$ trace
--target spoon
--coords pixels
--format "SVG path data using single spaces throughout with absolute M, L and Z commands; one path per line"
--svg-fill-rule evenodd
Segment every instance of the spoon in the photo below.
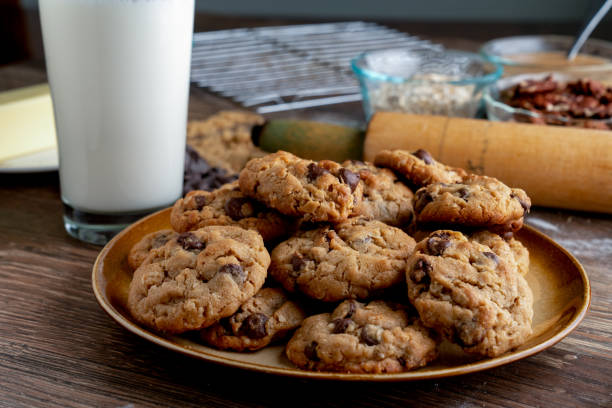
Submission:
M 567 55 L 568 60 L 573 60 L 585 42 L 612 6 L 612 0 L 605 0 L 598 10 L 587 20 L 581 29 Z

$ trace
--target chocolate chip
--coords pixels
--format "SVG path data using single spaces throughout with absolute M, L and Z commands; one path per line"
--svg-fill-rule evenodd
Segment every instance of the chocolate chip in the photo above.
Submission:
M 186 232 L 180 234 L 177 239 L 177 242 L 181 245 L 183 249 L 188 250 L 201 250 L 205 248 L 205 243 L 199 240 L 195 235 L 190 232 Z
M 194 197 L 195 204 L 198 211 L 202 209 L 207 203 L 207 199 L 206 196 L 200 195 Z
M 334 329 L 333 327 L 332 333 L 337 334 L 341 333 L 345 333 L 347 329 L 352 321 L 350 318 L 342 318 L 340 319 L 336 319 L 332 322 L 334 325 Z
M 354 301 L 349 301 L 349 309 L 346 314 L 345 317 L 346 318 L 351 318 L 355 312 L 356 310 L 356 305 Z
M 319 361 L 319 358 L 317 354 L 317 350 L 318 344 L 316 341 L 313 341 L 305 347 L 304 352 L 305 356 L 310 360 L 315 361 Z
M 422 160 L 427 164 L 429 165 L 433 163 L 433 159 L 430 154 L 426 150 L 422 149 L 418 149 L 418 150 L 412 153 L 412 154 Z
M 367 345 L 371 346 L 379 344 L 379 342 L 370 332 L 369 325 L 365 325 L 361 330 L 360 336 L 360 340 Z
M 241 333 L 252 339 L 260 339 L 266 336 L 267 334 L 266 324 L 269 319 L 267 315 L 260 313 L 254 313 L 256 314 L 249 315 L 244 321 L 240 329 Z
M 415 264 L 410 273 L 410 280 L 416 284 L 423 284 L 422 292 L 423 291 L 427 290 L 431 282 L 431 279 L 429 275 L 432 271 L 432 266 L 425 260 L 419 259 Z
M 233 334 L 233 327 L 232 327 L 230 322 L 230 318 L 224 318 L 219 321 L 219 323 L 224 330 L 226 334 Z
M 307 178 L 309 182 L 312 182 L 322 175 L 329 173 L 330 172 L 326 169 L 320 166 L 315 163 L 312 163 L 308 165 L 308 169 Z
M 246 275 L 243 269 L 240 265 L 236 264 L 225 264 L 219 268 L 218 273 L 229 273 L 236 282 L 236 283 L 241 284 L 245 281 Z
M 504 240 L 507 241 L 508 241 L 513 238 L 513 234 L 514 235 L 512 231 L 509 231 L 505 232 L 501 235 Z
M 360 178 L 358 174 L 351 171 L 345 168 L 341 168 L 339 172 L 340 177 L 342 181 L 348 185 L 351 189 L 351 191 L 354 191 L 358 184 L 360 180 Z
M 296 253 L 297 254 L 294 254 L 291 260 L 293 271 L 297 272 L 301 270 L 303 266 L 306 262 L 305 258 L 300 255 Z
M 499 259 L 497 255 L 495 253 L 486 251 L 488 252 L 482 252 L 483 255 L 488 258 L 492 260 L 497 264 L 499 263 Z
M 530 208 L 530 203 L 529 203 L 525 201 L 519 196 L 513 193 L 511 194 L 511 198 L 517 199 L 521 206 L 524 210 L 525 212 L 529 212 Z
M 157 236 L 152 240 L 151 245 L 152 248 L 158 248 L 162 246 L 168 242 L 169 240 L 169 236 L 164 234 L 165 235 L 161 235 Z
M 470 193 L 468 189 L 464 187 L 457 191 L 457 195 L 462 199 L 466 201 L 470 195 Z
M 254 207 L 252 202 L 249 198 L 241 197 L 233 197 L 226 201 L 224 208 L 226 213 L 235 221 L 254 215 Z
M 398 361 L 401 366 L 405 366 L 406 364 L 406 360 L 402 357 L 398 357 L 397 359 Z
M 424 189 L 421 189 L 416 192 L 416 198 L 414 206 L 415 211 L 420 213 L 424 208 L 426 205 L 433 201 L 433 196 L 428 192 Z
M 436 256 L 441 256 L 447 248 L 451 246 L 451 243 L 449 233 L 442 233 L 436 234 L 430 237 L 427 241 L 427 247 L 430 254 Z

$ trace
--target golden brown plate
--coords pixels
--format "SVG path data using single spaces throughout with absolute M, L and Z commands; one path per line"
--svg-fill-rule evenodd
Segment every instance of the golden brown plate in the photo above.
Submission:
M 544 234 L 526 225 L 516 236 L 530 251 L 530 269 L 526 278 L 534 294 L 533 334 L 526 343 L 517 349 L 495 358 L 474 360 L 452 346 L 442 347 L 441 356 L 435 363 L 415 371 L 393 374 L 353 374 L 303 371 L 294 367 L 284 355 L 282 344 L 251 353 L 241 353 L 216 350 L 195 342 L 188 336 L 162 336 L 134 322 L 125 308 L 128 289 L 132 274 L 126 260 L 129 249 L 147 233 L 170 227 L 169 222 L 170 209 L 165 209 L 151 215 L 128 227 L 109 242 L 100 253 L 94 265 L 92 276 L 93 290 L 98 301 L 104 310 L 121 325 L 133 333 L 156 344 L 181 353 L 207 361 L 250 370 L 295 377 L 355 381 L 406 381 L 439 378 L 475 372 L 503 365 L 528 357 L 554 345 L 576 328 L 587 312 L 590 302 L 590 285 L 584 269 L 571 254 Z

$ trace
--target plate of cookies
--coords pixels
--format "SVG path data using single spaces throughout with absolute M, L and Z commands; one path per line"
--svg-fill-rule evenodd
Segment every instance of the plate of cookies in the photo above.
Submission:
M 425 150 L 411 151 L 380 151 L 373 163 L 352 160 L 341 163 L 325 160 L 314 162 L 282 151 L 249 160 L 237 179 L 213 191 L 191 191 L 169 208 L 137 221 L 112 239 L 99 254 L 92 272 L 93 290 L 102 308 L 124 328 L 158 345 L 203 360 L 255 371 L 295 377 L 363 381 L 404 381 L 446 377 L 479 371 L 517 361 L 551 347 L 576 328 L 586 313 L 590 302 L 590 285 L 584 269 L 569 252 L 542 233 L 522 223 L 531 203 L 527 194 L 498 180 L 439 163 Z

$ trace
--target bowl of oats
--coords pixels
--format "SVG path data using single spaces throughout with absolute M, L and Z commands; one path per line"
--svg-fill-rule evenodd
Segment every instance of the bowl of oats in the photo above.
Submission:
M 424 48 L 420 49 L 390 49 L 364 52 L 351 61 L 351 65 L 360 83 L 365 114 L 368 119 L 375 111 L 386 111 L 459 117 L 475 117 L 480 107 L 483 90 L 501 77 L 503 68 L 500 64 L 487 60 L 478 54 L 460 51 Z

